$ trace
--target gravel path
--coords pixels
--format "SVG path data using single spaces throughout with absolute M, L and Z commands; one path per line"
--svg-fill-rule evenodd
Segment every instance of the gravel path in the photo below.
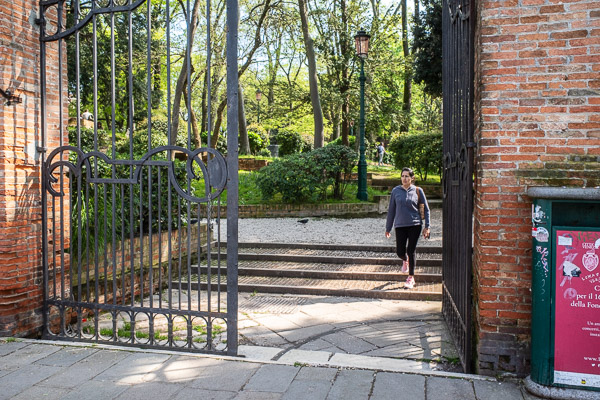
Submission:
M 344 244 L 395 244 L 394 234 L 390 239 L 385 239 L 385 214 L 375 218 L 331 218 L 309 217 L 307 223 L 299 223 L 304 218 L 249 218 L 239 219 L 238 229 L 240 242 L 264 242 Z M 427 240 L 420 238 L 419 245 L 441 246 L 442 224 L 442 209 L 431 209 L 431 238 Z M 221 240 L 226 241 L 226 224 L 223 220 L 221 228 Z

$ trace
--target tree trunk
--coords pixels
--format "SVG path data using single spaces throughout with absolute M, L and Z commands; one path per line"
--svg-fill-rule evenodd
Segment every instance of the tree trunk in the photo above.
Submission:
M 242 87 L 238 83 L 238 115 L 239 137 L 239 141 L 240 147 L 239 154 L 246 155 L 251 153 L 246 123 L 245 111 L 244 100 L 244 93 Z
M 246 57 L 246 62 L 238 71 L 238 78 L 240 78 L 253 61 L 253 55 L 260 46 L 261 42 L 260 37 L 260 31 L 261 29 L 270 7 L 271 0 L 266 0 L 264 6 L 263 10 L 258 22 L 256 29 L 253 46 Z M 216 147 L 220 133 L 219 131 L 222 123 L 222 114 L 227 104 L 227 97 L 225 96 L 219 104 L 217 108 L 214 128 L 211 134 L 211 139 L 210 141 L 212 149 Z
M 189 111 L 188 116 L 191 122 L 192 130 L 192 135 L 194 148 L 198 148 L 201 147 L 201 138 L 200 133 L 198 129 L 196 116 L 194 110 L 188 102 L 187 89 L 184 89 L 184 98 L 186 106 Z
M 188 62 L 187 62 L 189 55 L 186 46 L 186 49 L 180 73 L 178 78 L 174 95 L 173 106 L 171 117 L 171 123 L 170 144 L 175 146 L 177 139 L 177 134 L 179 123 L 179 115 L 182 95 L 184 87 L 187 83 L 188 73 Z M 196 30 L 198 23 L 198 19 L 200 0 L 195 0 L 192 12 L 188 34 L 189 40 L 189 48 L 192 49 Z M 175 157 L 173 153 L 171 157 Z M 190 59 L 190 66 L 192 67 Z
M 407 5 L 407 0 L 401 0 L 402 8 L 402 37 L 403 51 L 405 63 L 404 85 L 403 102 L 402 108 L 403 112 L 403 122 L 401 128 L 401 132 L 408 132 L 410 128 L 411 97 L 412 86 L 411 88 L 412 79 L 411 72 L 412 69 L 409 60 L 410 52 L 409 54 L 408 36 L 407 32 L 408 28 Z
M 324 137 L 323 116 L 318 88 L 318 80 L 316 66 L 316 59 L 313 40 L 310 36 L 308 28 L 308 18 L 306 4 L 304 0 L 298 0 L 300 17 L 301 17 L 301 26 L 304 39 L 308 64 L 309 70 L 309 82 L 310 94 L 314 118 L 314 147 L 317 148 L 323 147 L 324 143 Z

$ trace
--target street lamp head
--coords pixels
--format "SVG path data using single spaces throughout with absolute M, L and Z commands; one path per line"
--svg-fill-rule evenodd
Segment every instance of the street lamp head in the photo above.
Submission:
M 367 34 L 364 30 L 361 30 L 354 36 L 355 42 L 357 56 L 364 59 L 366 59 L 368 54 L 369 40 L 371 36 Z
M 257 101 L 261 101 L 262 95 L 262 93 L 260 89 L 258 89 L 255 94 L 256 98 Z

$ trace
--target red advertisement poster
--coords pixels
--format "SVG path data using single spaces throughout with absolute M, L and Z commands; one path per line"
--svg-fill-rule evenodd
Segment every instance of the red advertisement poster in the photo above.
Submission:
M 600 231 L 578 231 L 556 230 L 555 247 L 556 282 L 555 287 L 555 347 L 554 383 L 600 388 Z

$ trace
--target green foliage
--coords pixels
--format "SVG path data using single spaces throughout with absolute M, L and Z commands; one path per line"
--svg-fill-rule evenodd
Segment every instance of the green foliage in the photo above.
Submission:
M 356 136 L 349 135 L 349 147 L 353 149 L 356 149 Z M 328 143 L 327 146 L 332 145 L 342 145 L 342 139 L 343 138 L 339 137 L 334 140 Z M 365 148 L 368 149 L 371 145 L 369 139 L 365 137 Z
M 348 183 L 344 177 L 351 172 L 358 159 L 358 154 L 349 147 L 341 145 L 329 145 L 322 148 L 316 149 L 310 153 L 313 162 L 318 166 L 320 174 L 322 178 L 320 187 L 321 191 L 321 198 L 326 198 L 328 186 L 333 186 L 333 192 L 334 198 L 342 199 Z
M 428 173 L 441 174 L 442 169 L 443 137 L 441 131 L 433 131 L 431 132 L 418 132 L 409 134 L 405 134 L 394 137 L 388 146 L 394 155 L 394 164 L 397 169 L 408 167 L 412 168 L 422 181 L 427 180 Z
M 99 178 L 129 178 L 136 168 L 125 165 L 111 165 L 98 158 L 94 157 L 89 159 L 89 167 L 84 163 L 80 181 L 75 178 L 71 180 L 72 201 L 71 208 L 72 218 L 71 251 L 75 256 L 81 252 L 83 259 L 93 257 L 95 247 L 100 255 L 109 243 L 132 234 L 136 237 L 149 232 L 158 232 L 159 226 L 164 230 L 170 228 L 177 229 L 181 220 L 183 227 L 189 222 L 187 217 L 188 203 L 182 200 L 169 182 L 169 177 L 165 168 L 161 168 L 160 180 L 157 167 L 153 167 L 151 174 L 146 166 L 142 171 L 139 185 L 92 183 L 88 181 L 88 173 Z M 115 158 L 125 160 L 129 159 L 140 160 L 149 150 L 147 126 L 134 132 L 130 140 L 124 132 L 116 132 Z M 204 193 L 203 179 L 191 181 L 189 189 L 184 160 L 173 160 L 175 178 L 180 187 L 192 194 L 199 188 Z M 150 149 L 166 145 L 168 141 L 164 133 L 165 125 L 153 122 Z M 94 130 L 82 128 L 79 140 L 82 152 L 87 153 L 94 150 Z M 98 130 L 97 140 L 102 145 L 110 140 L 109 133 Z M 75 127 L 69 127 L 69 143 L 78 144 L 77 131 Z M 166 161 L 168 156 L 166 151 L 151 157 L 155 161 Z M 112 158 L 112 148 L 103 145 L 104 149 L 99 150 Z M 72 163 L 77 162 L 77 155 L 73 152 L 69 157 Z M 169 195 L 172 200 L 171 209 L 167 207 Z M 158 211 L 158 204 L 162 205 L 160 215 Z M 198 166 L 196 174 L 202 176 Z M 115 236 L 111 236 L 114 228 Z
M 218 137 L 216 149 L 218 151 L 223 155 L 227 155 L 227 138 L 222 134 L 221 133 Z M 207 132 L 203 131 L 201 134 L 202 147 L 207 147 Z
M 423 9 L 418 18 L 416 18 L 413 30 L 414 81 L 418 83 L 424 83 L 424 91 L 428 94 L 434 97 L 440 97 L 442 94 L 442 0 L 424 0 L 422 3 Z
M 333 187 L 334 198 L 342 199 L 348 183 L 344 179 L 345 175 L 350 173 L 357 160 L 356 152 L 345 146 L 333 145 L 317 149 L 307 153 L 295 154 L 277 160 L 260 170 L 256 181 L 264 199 L 268 200 L 281 193 L 283 203 L 296 203 L 326 198 L 329 188 Z
M 267 149 L 267 147 L 270 143 L 268 135 L 265 129 L 261 126 L 256 124 L 252 124 L 247 127 L 248 137 L 250 145 L 251 153 L 257 155 L 263 150 Z
M 318 182 L 317 171 L 314 164 L 310 163 L 308 153 L 303 153 L 299 154 L 293 154 L 277 160 L 260 170 L 257 180 L 257 184 L 261 191 L 262 195 L 265 200 L 271 199 L 275 194 L 281 193 L 283 203 L 299 203 L 315 199 Z
M 283 157 L 289 155 L 301 152 L 304 147 L 304 142 L 301 135 L 299 133 L 283 128 L 285 129 L 279 129 L 276 135 L 275 140 L 279 146 L 279 156 Z

